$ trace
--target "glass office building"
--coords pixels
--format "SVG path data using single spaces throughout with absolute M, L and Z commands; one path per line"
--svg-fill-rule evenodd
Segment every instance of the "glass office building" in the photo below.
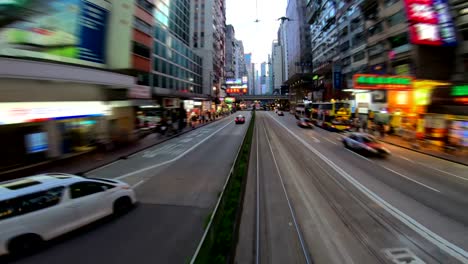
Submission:
M 154 16 L 155 20 L 154 31 L 153 64 L 153 86 L 157 88 L 169 89 L 178 92 L 184 92 L 202 94 L 202 58 L 195 54 L 189 46 L 190 14 L 190 2 L 187 0 L 155 0 L 156 5 L 154 11 Z

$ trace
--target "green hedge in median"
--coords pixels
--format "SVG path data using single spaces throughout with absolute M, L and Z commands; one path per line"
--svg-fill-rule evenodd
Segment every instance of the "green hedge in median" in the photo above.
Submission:
M 248 170 L 248 166 L 253 135 L 255 116 L 255 111 L 252 111 L 252 115 L 249 126 L 231 175 L 225 189 L 218 208 L 215 214 L 209 231 L 196 258 L 195 263 L 222 263 L 233 262 L 235 250 L 235 246 L 237 242 L 239 225 Z

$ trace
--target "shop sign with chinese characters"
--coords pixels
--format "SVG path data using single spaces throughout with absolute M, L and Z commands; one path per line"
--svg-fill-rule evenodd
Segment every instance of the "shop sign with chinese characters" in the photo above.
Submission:
M 391 76 L 378 75 L 366 74 L 354 74 L 353 77 L 353 85 L 354 89 L 379 90 L 402 90 L 411 89 L 412 85 L 413 77 L 409 76 L 397 76 L 399 75 Z
M 410 27 L 411 43 L 420 45 L 451 46 L 456 45 L 456 37 L 455 30 L 447 0 L 405 0 L 408 20 L 410 21 Z

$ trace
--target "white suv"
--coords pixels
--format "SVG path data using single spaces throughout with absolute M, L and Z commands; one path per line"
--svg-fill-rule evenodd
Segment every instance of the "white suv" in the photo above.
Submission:
M 88 178 L 60 173 L 51 173 L 17 179 L 0 183 L 0 256 L 8 253 L 15 254 L 27 253 L 35 249 L 44 241 L 49 240 L 112 214 L 120 214 L 130 209 L 136 202 L 135 193 L 128 184 L 115 180 Z

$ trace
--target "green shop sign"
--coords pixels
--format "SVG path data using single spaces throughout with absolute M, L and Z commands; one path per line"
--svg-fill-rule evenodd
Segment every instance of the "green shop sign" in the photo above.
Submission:
M 402 77 L 394 76 L 396 77 L 384 76 L 373 76 L 366 75 L 362 76 L 358 76 L 356 79 L 356 83 L 359 85 L 367 85 L 371 86 L 380 85 L 411 85 L 412 81 L 413 80 L 409 77 Z
M 468 96 L 468 85 L 457 85 L 452 87 L 451 95 L 454 96 Z

